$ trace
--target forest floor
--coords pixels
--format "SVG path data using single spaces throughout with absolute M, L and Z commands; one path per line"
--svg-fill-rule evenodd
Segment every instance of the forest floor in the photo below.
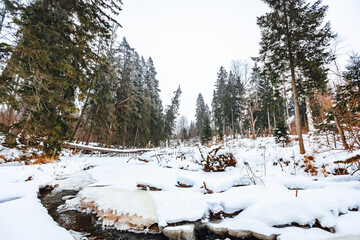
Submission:
M 38 197 L 40 189 L 54 193 L 68 190 L 79 191 L 75 196 L 64 199 L 64 203 L 56 211 L 64 211 L 74 210 L 94 213 L 103 226 L 137 232 L 161 232 L 166 236 L 179 236 L 189 239 L 193 238 L 192 232 L 195 227 L 202 226 L 219 235 L 231 238 L 252 236 L 259 239 L 360 239 L 360 171 L 356 172 L 356 165 L 349 165 L 341 162 L 360 154 L 360 150 L 350 152 L 328 146 L 324 137 L 313 137 L 305 136 L 305 146 L 308 153 L 300 156 L 297 143 L 294 139 L 286 148 L 276 144 L 274 138 L 245 139 L 229 140 L 223 149 L 218 151 L 214 157 L 233 155 L 236 160 L 236 165 L 221 172 L 204 172 L 204 159 L 216 146 L 208 148 L 180 145 L 176 147 L 154 149 L 137 157 L 126 157 L 91 154 L 80 154 L 67 150 L 63 151 L 60 160 L 45 164 L 26 165 L 21 161 L 6 162 L 1 159 L 0 170 L 0 239 L 81 239 L 87 232 L 69 231 L 59 226 L 51 217 Z M 3 159 L 18 158 L 22 153 L 17 150 L 0 147 L 0 154 Z

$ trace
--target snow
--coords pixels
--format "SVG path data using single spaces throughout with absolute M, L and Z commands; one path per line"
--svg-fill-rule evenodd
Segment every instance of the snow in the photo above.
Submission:
M 144 218 L 149 219 L 155 222 L 157 221 L 156 212 L 156 208 L 153 200 L 150 194 L 146 191 L 132 190 L 120 189 L 122 188 L 105 186 L 106 187 L 90 187 L 86 188 L 79 192 L 76 199 L 68 200 L 68 202 L 74 204 L 78 204 L 78 200 L 84 199 L 94 202 L 97 207 L 99 211 L 106 211 L 110 209 L 118 215 L 124 215 L 135 216 L 133 215 L 141 216 Z
M 185 221 L 193 222 L 202 219 L 206 215 L 208 210 L 207 203 L 204 198 L 202 193 L 192 191 L 188 189 L 182 189 L 177 191 L 159 192 L 150 192 L 155 201 L 156 202 L 159 226 L 166 226 L 170 223 L 173 223 Z
M 21 197 L 17 199 L 7 201 L 0 204 L 0 225 L 1 231 L 0 233 L 1 239 L 10 239 L 14 240 L 17 239 L 21 240 L 26 239 L 58 239 L 60 240 L 73 239 L 69 233 L 65 229 L 57 227 L 57 225 L 47 213 L 47 211 L 36 197 L 27 196 L 25 197 Z
M 169 227 L 164 228 L 162 232 L 163 232 L 165 236 L 166 236 L 170 239 L 184 239 L 191 240 L 195 239 L 194 230 L 194 224 L 187 224 L 189 225 L 185 225 Z
M 360 213 L 354 210 L 360 209 L 360 174 L 337 176 L 330 174 L 341 165 L 333 163 L 360 154 L 359 150 L 350 153 L 342 150 L 332 150 L 323 145 L 321 137 L 305 137 L 307 155 L 314 157 L 313 166 L 319 170 L 315 177 L 304 171 L 303 156 L 298 153 L 297 142 L 293 141 L 289 146 L 283 148 L 276 144 L 273 138 L 261 138 L 255 141 L 247 139 L 229 141 L 223 153 L 232 152 L 238 162 L 236 167 L 229 167 L 223 172 L 205 172 L 201 170 L 199 149 L 182 146 L 175 148 L 155 149 L 138 157 L 148 160 L 147 164 L 134 158 L 129 161 L 129 157 L 70 156 L 66 154 L 60 161 L 43 165 L 24 165 L 9 163 L 0 164 L 0 239 L 72 239 L 71 234 L 53 221 L 37 197 L 39 188 L 48 185 L 56 186 L 54 191 L 73 190 L 80 191 L 74 199 L 68 199 L 62 209 L 80 209 L 83 201 L 94 203 L 98 211 L 114 213 L 116 215 L 139 216 L 150 223 L 155 223 L 173 233 L 189 232 L 194 225 L 173 227 L 172 224 L 184 222 L 200 222 L 216 232 L 224 229 L 232 234 L 242 231 L 250 231 L 267 236 L 274 234 L 279 235 L 278 239 L 306 239 L 355 238 L 360 236 Z M 210 219 L 210 213 L 236 214 L 233 218 L 223 217 L 215 222 Z M 118 226 L 119 229 L 126 230 L 126 226 L 117 224 L 107 217 L 102 224 Z M 160 189 L 160 191 L 143 191 L 138 188 L 139 184 Z M 335 233 L 316 227 L 319 222 L 322 228 L 333 229 Z M 321 172 L 322 165 L 326 167 L 327 175 Z M 298 227 L 293 224 L 307 225 L 307 229 Z M 212 149 L 202 149 L 208 152 Z

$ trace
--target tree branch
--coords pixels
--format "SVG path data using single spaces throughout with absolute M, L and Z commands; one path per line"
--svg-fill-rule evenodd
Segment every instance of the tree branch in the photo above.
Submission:
M 123 103 L 127 102 L 129 100 L 133 97 L 135 96 L 133 95 L 130 96 L 126 99 L 120 102 L 117 106 L 115 112 L 116 113 Z

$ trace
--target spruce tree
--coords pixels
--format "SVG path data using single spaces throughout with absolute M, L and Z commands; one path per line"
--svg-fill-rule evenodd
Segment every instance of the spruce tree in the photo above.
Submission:
M 200 138 L 201 136 L 201 143 L 203 144 L 207 144 L 210 140 L 211 142 L 212 136 L 212 130 L 210 124 L 210 120 L 208 116 L 207 115 L 204 119 L 201 130 Z
M 327 6 L 320 6 L 321 1 L 318 1 L 311 5 L 303 0 L 281 0 L 277 1 L 271 0 L 263 0 L 272 10 L 263 16 L 259 17 L 257 22 L 261 29 L 260 55 L 258 59 L 263 62 L 265 66 L 275 77 L 274 79 L 280 79 L 284 73 L 290 72 L 294 103 L 295 111 L 295 121 L 298 135 L 300 151 L 301 155 L 305 153 L 305 149 L 302 136 L 302 128 L 299 104 L 299 95 L 297 87 L 301 78 L 296 75 L 296 71 L 302 71 L 303 75 L 307 77 L 308 73 L 312 72 L 320 67 L 318 62 L 322 63 L 327 56 L 326 47 L 329 41 L 333 36 L 330 30 L 329 23 L 322 27 L 322 22 L 325 16 Z M 323 71 L 316 71 L 321 75 Z
M 215 89 L 213 95 L 212 106 L 212 110 L 214 118 L 215 127 L 218 134 L 222 139 L 225 133 L 224 131 L 225 125 L 225 111 L 224 113 L 225 105 L 225 99 L 226 83 L 228 76 L 228 74 L 224 67 L 221 66 L 219 71 L 218 73 L 218 77 L 215 85 Z
M 4 103 L 18 112 L 18 119 L 7 130 L 8 136 L 14 136 L 20 133 L 26 138 L 32 136 L 36 137 L 43 142 L 44 153 L 51 156 L 58 155 L 64 141 L 72 138 L 74 115 L 76 111 L 75 100 L 76 92 L 85 93 L 90 85 L 90 80 L 97 74 L 96 67 L 104 60 L 95 52 L 94 45 L 100 37 L 106 41 L 110 35 L 110 22 L 116 22 L 113 17 L 104 13 L 109 10 L 114 14 L 119 14 L 121 1 L 101 0 L 96 2 L 76 0 L 69 1 L 47 0 L 38 0 L 25 5 L 12 4 L 10 11 L 19 14 L 14 23 L 18 25 L 17 40 L 14 46 L 11 46 L 11 55 L 1 76 L 1 88 L 4 92 Z
M 241 82 L 239 78 L 238 78 L 230 71 L 226 82 L 224 98 L 224 105 L 225 125 L 231 129 L 234 139 L 235 137 L 235 132 L 237 128 L 238 124 L 236 124 L 240 116 L 242 108 L 241 102 L 243 101 L 243 95 L 244 87 Z
M 290 139 L 289 139 L 287 126 L 284 120 L 281 119 L 281 120 L 277 122 L 276 128 L 274 129 L 274 133 L 275 139 L 277 143 L 282 143 L 283 147 L 290 142 Z
M 151 140 L 156 146 L 160 144 L 160 142 L 163 138 L 162 134 L 162 130 L 164 122 L 163 109 L 161 100 L 159 94 L 160 90 L 159 87 L 159 83 L 156 77 L 157 73 L 151 56 L 146 62 L 145 85 L 145 97 L 150 99 L 150 132 Z
M 209 115 L 209 109 L 207 105 L 205 103 L 203 97 L 201 93 L 199 93 L 196 103 L 196 112 L 195 116 L 196 120 L 196 125 L 197 133 L 200 134 L 205 117 Z
M 272 123 L 271 117 L 276 109 L 276 107 L 278 104 L 276 100 L 275 101 L 274 91 L 274 87 L 271 82 L 269 78 L 265 76 L 259 76 L 259 81 L 257 85 L 257 92 L 262 94 L 261 95 L 260 110 L 256 113 L 256 117 L 258 120 L 258 122 L 262 124 L 262 127 L 267 125 L 268 132 L 271 133 L 272 128 L 271 121 Z M 254 70 L 259 72 L 260 71 L 255 68 Z
M 239 128 L 237 123 L 243 110 L 242 103 L 244 100 L 244 94 L 245 88 L 239 77 L 238 77 L 230 71 L 228 74 L 224 67 L 220 67 L 217 80 L 215 85 L 215 89 L 213 94 L 212 105 L 212 109 L 215 126 L 216 131 L 221 138 L 223 138 L 226 129 L 230 129 L 234 137 L 237 129 Z
M 168 106 L 166 111 L 165 113 L 164 120 L 163 133 L 164 139 L 165 139 L 169 140 L 172 136 L 175 126 L 175 121 L 178 114 L 178 110 L 180 105 L 180 97 L 182 92 L 180 86 L 180 84 L 178 88 L 174 93 L 174 96 L 171 101 L 171 105 Z
M 345 149 L 348 149 L 349 147 L 347 143 L 346 138 L 341 125 L 344 125 L 350 136 L 355 143 L 360 147 L 360 137 L 358 133 L 359 126 L 360 112 L 360 56 L 356 54 L 351 55 L 345 72 L 342 74 L 344 75 L 345 83 L 338 86 L 336 90 L 335 99 L 336 103 L 331 111 L 334 118 Z

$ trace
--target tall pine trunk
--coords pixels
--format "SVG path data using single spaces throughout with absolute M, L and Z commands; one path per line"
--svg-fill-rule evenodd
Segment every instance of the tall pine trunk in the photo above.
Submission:
M 343 129 L 341 126 L 341 125 L 335 112 L 334 116 L 335 122 L 338 129 L 338 131 L 340 135 L 343 145 L 346 150 L 350 148 L 349 147 L 347 143 Z
M 75 138 L 77 132 L 83 117 L 83 116 L 88 104 L 89 95 L 88 93 L 88 96 L 87 96 L 83 107 L 80 115 L 78 121 L 74 130 L 73 138 Z
M 268 124 L 268 128 L 269 136 L 271 136 L 271 131 L 270 118 L 269 107 L 267 107 L 267 112 Z
M 307 94 L 305 97 L 306 107 L 306 111 L 308 123 L 309 132 L 315 132 L 315 129 L 313 117 L 311 109 L 310 98 Z
M 133 146 L 135 149 L 137 140 L 139 127 L 138 125 L 136 128 L 136 131 L 134 141 L 134 146 Z
M 232 129 L 233 139 L 235 139 L 235 135 L 234 126 L 234 121 L 233 110 L 233 108 L 231 113 L 232 115 Z
M 295 118 L 296 128 L 298 136 L 299 146 L 300 150 L 300 154 L 305 154 L 305 149 L 303 140 L 302 135 L 302 128 L 300 114 L 298 95 L 296 86 L 295 67 L 294 63 L 292 47 L 291 36 L 289 29 L 289 25 L 285 3 L 285 0 L 283 0 L 283 6 L 284 14 L 286 29 L 286 34 L 287 44 L 289 59 L 291 75 L 294 104 L 295 110 Z
M 277 125 L 276 116 L 275 110 L 274 108 L 273 113 L 274 126 L 274 130 L 275 129 Z
M 239 124 L 241 139 L 243 136 L 243 130 L 242 127 L 243 129 L 242 123 L 242 119 L 240 118 Z
M 255 127 L 255 122 L 253 116 L 253 112 L 251 108 L 250 109 L 250 123 L 251 127 L 252 139 L 255 140 L 256 140 L 256 135 L 254 127 Z
M 94 124 L 91 124 L 90 129 L 88 136 L 86 140 L 86 144 L 84 145 L 88 145 L 90 141 L 92 135 L 93 125 Z
M 291 127 L 290 116 L 288 106 L 286 93 L 285 82 L 284 85 L 284 91 L 285 107 L 285 115 L 286 123 L 288 126 L 289 131 L 291 132 Z

